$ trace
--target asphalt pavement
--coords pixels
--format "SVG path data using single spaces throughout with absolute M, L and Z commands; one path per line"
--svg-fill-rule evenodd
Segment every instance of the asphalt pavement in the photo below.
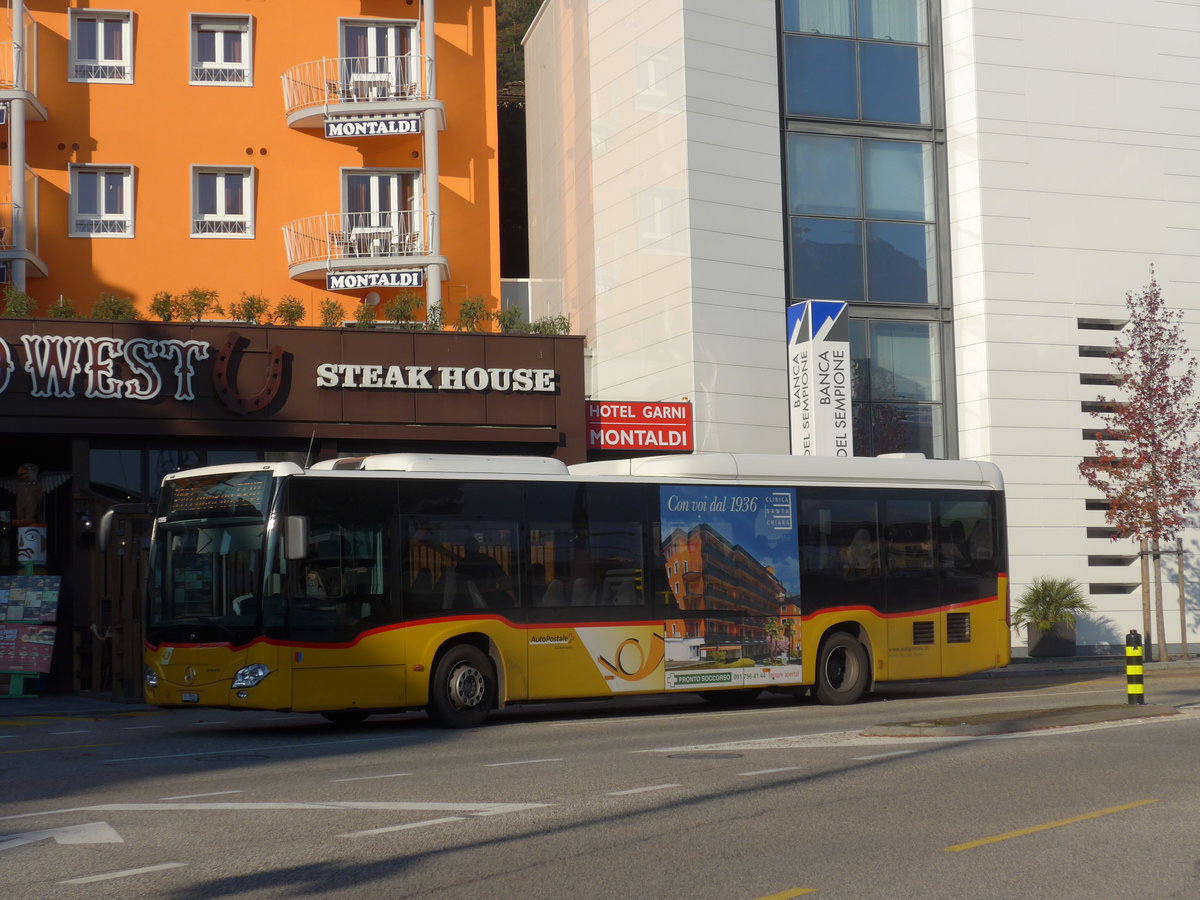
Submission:
M 969 717 L 958 717 L 952 721 L 941 720 L 881 723 L 865 732 L 874 735 L 969 735 L 1011 733 L 1030 730 L 1117 720 L 1129 718 L 1175 714 L 1176 710 L 1168 706 L 1126 704 L 1044 710 L 1035 709 Z M 147 705 L 98 694 L 51 694 L 15 697 L 0 694 L 0 717 L 78 716 L 95 717 L 117 716 L 153 709 Z M 1109 656 L 1081 656 L 1057 658 L 1014 657 L 1008 667 L 979 673 L 969 678 L 1028 677 L 1061 674 L 1084 676 L 1095 674 L 1125 672 L 1125 657 Z M 1143 668 L 1147 674 L 1182 669 L 1200 669 L 1200 658 L 1146 663 Z

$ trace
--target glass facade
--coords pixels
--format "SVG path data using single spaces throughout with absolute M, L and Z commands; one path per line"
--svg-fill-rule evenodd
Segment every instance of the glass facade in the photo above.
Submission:
M 832 299 L 850 304 L 855 453 L 918 452 L 941 458 L 953 452 L 947 427 L 949 358 L 943 350 L 950 326 L 950 298 L 944 270 L 948 245 L 937 213 L 946 173 L 938 148 L 944 142 L 933 75 L 941 48 L 930 44 L 931 0 L 781 0 L 782 103 L 787 118 L 784 142 L 790 302 Z

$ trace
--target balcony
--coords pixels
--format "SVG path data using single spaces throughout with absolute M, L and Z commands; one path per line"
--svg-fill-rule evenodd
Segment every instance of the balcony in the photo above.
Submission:
M 410 270 L 436 266 L 441 267 L 443 280 L 449 276 L 446 257 L 431 255 L 429 238 L 432 232 L 432 213 L 407 210 L 361 213 L 322 214 L 294 221 L 283 227 L 290 278 L 302 280 L 321 280 L 331 273 L 376 273 L 401 269 Z
M 445 128 L 444 105 L 431 94 L 433 63 L 432 58 L 412 54 L 398 57 L 349 57 L 317 60 L 292 67 L 282 76 L 286 118 L 289 127 L 301 129 L 326 127 L 328 123 L 348 120 L 357 122 L 399 117 L 415 117 L 429 109 L 437 111 L 440 131 Z M 390 134 L 414 132 L 359 129 L 359 134 Z
M 15 100 L 25 100 L 25 118 L 31 121 L 45 122 L 47 117 L 46 109 L 37 98 L 37 23 L 26 14 L 23 34 L 10 36 L 23 38 L 18 41 L 0 41 L 0 103 L 9 103 Z M 24 85 L 18 90 L 17 83 Z
M 48 273 L 47 264 L 39 257 L 38 197 L 37 186 L 41 179 L 34 178 L 31 185 L 27 185 L 26 242 L 26 247 L 22 249 L 15 248 L 13 221 L 14 211 L 20 213 L 20 207 L 15 207 L 11 201 L 0 202 L 0 266 L 4 267 L 7 281 L 7 274 L 11 269 L 11 260 L 22 259 L 26 262 L 26 277 L 46 277 Z

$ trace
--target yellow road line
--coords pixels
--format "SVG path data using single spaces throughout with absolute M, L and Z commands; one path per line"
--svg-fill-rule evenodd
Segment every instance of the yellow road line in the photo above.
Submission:
M 120 742 L 109 742 L 103 743 L 76 745 L 69 745 L 54 747 L 32 748 L 13 750 L 6 750 L 0 751 L 0 755 L 7 755 L 39 752 L 37 753 L 77 749 L 86 749 L 116 745 Z
M 805 888 L 795 888 L 772 894 L 758 899 L 759 900 L 786 900 L 808 894 L 816 893 L 817 889 Z
M 994 836 L 943 848 L 946 851 L 956 852 L 971 849 L 1006 840 L 1019 837 L 1116 813 L 1125 811 L 1158 802 L 1158 798 L 1137 801 L 1119 806 L 1104 809 L 1068 818 L 1009 832 Z

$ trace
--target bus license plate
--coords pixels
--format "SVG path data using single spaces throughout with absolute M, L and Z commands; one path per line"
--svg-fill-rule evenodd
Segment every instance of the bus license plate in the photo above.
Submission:
M 181 701 L 187 703 L 199 703 L 199 697 L 198 693 L 192 692 L 185 692 L 181 694 Z

